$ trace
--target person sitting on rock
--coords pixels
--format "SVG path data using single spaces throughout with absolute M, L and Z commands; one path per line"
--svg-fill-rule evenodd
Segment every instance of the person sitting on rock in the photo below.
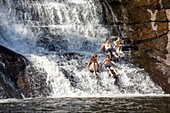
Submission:
M 105 43 L 100 47 L 100 51 L 106 50 L 105 51 L 109 56 L 111 59 L 113 55 L 115 58 L 118 58 L 118 55 L 117 55 L 114 47 L 111 43 L 109 39 L 110 38 L 106 39 Z
M 118 37 L 116 41 L 114 41 L 115 48 L 119 49 L 118 50 L 118 54 L 120 54 L 122 51 L 122 43 L 120 37 Z
M 99 73 L 99 65 L 97 59 L 97 54 L 93 54 L 92 58 L 89 59 L 88 64 L 88 69 L 91 73 L 95 73 L 97 76 Z

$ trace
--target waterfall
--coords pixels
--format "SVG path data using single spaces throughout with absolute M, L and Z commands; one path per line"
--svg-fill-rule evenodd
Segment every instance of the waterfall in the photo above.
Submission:
M 32 62 L 34 67 L 40 73 L 32 76 L 28 76 L 29 80 L 34 82 L 34 89 L 42 90 L 41 84 L 46 83 L 51 89 L 50 96 L 56 97 L 67 96 L 112 96 L 118 94 L 162 94 L 164 93 L 159 86 L 153 83 L 153 82 L 149 76 L 144 70 L 134 66 L 130 62 L 130 52 L 125 53 L 125 58 L 127 61 L 122 60 L 122 61 L 118 63 L 114 63 L 120 74 L 119 81 L 119 86 L 114 85 L 115 79 L 107 76 L 107 73 L 103 68 L 101 73 L 99 79 L 95 79 L 90 76 L 94 76 L 87 71 L 87 62 L 93 53 L 97 53 L 99 62 L 104 61 L 105 56 L 99 52 L 99 48 L 107 37 L 110 36 L 110 32 L 107 28 L 109 27 L 103 24 L 102 23 L 102 9 L 99 0 L 48 0 L 48 2 L 44 0 L 19 0 L 15 1 L 9 0 L 5 0 L 5 2 L 0 2 L 4 7 L 1 7 L 0 14 L 0 22 L 1 36 L 0 43 L 25 56 Z M 35 77 L 38 82 L 36 84 Z M 41 77 L 37 77 L 41 75 Z

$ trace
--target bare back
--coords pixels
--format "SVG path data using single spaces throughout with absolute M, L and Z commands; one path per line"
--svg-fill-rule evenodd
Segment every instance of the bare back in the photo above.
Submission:
M 114 48 L 113 47 L 109 40 L 105 43 L 105 48 L 106 50 L 110 48 Z

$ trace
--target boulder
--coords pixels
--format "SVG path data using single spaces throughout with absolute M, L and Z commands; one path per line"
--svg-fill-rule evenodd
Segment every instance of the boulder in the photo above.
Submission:
M 26 92 L 25 92 L 28 87 L 28 84 L 24 76 L 25 76 L 24 72 L 25 72 L 26 67 L 29 63 L 27 59 L 22 55 L 15 52 L 9 49 L 4 46 L 0 45 L 0 51 L 1 67 L 1 76 L 4 76 L 2 80 L 0 81 L 7 81 L 5 84 L 5 82 L 1 84 L 3 88 L 6 88 L 3 90 L 8 92 L 6 93 L 8 96 L 9 97 L 20 97 L 15 94 L 11 95 L 13 93 L 16 93 L 18 89 L 19 90 L 22 91 L 19 93 L 23 93 L 26 97 Z M 14 84 L 11 87 L 11 83 Z M 10 91 L 9 88 L 13 90 Z M 19 94 L 17 95 L 22 95 L 20 94 Z M 8 93 L 12 93 L 10 94 Z

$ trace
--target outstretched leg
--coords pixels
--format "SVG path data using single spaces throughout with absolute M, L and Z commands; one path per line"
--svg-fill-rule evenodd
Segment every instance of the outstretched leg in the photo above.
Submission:
M 109 76 L 113 75 L 113 74 L 110 68 L 108 66 L 107 69 Z
M 99 74 L 98 69 L 98 64 L 97 63 L 93 63 L 93 66 L 94 72 L 97 76 Z
M 111 60 L 112 58 L 112 53 L 110 52 L 108 52 L 108 54 L 110 58 Z
M 114 52 L 108 52 L 108 54 L 111 60 L 119 59 L 118 58 L 119 56 Z
M 113 70 L 115 74 L 118 75 L 119 74 L 115 68 L 111 67 L 110 66 L 111 73 Z
M 118 75 L 118 74 L 117 70 L 112 67 L 110 69 L 112 73 L 115 80 L 114 84 L 117 85 L 118 85 L 119 80 Z M 113 74 L 114 73 L 116 74 Z

